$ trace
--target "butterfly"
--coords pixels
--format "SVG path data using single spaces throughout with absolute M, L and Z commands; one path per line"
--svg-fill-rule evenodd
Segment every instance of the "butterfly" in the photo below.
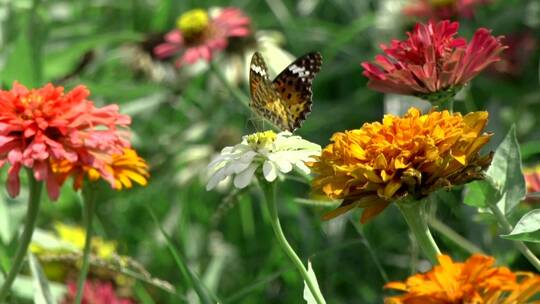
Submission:
M 263 58 L 260 53 L 255 52 L 251 60 L 250 69 L 250 86 L 251 100 L 250 107 L 256 113 L 271 122 L 282 130 L 292 131 L 299 128 L 311 111 L 312 99 L 312 82 L 315 76 L 320 70 L 322 62 L 322 57 L 320 53 L 316 52 L 308 53 L 298 58 L 288 66 L 272 81 L 269 79 L 267 66 Z

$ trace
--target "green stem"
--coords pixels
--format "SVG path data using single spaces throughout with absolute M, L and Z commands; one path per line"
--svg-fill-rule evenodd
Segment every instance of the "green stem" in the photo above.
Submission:
M 214 60 L 210 61 L 210 67 L 211 71 L 215 74 L 225 88 L 232 94 L 234 98 L 242 104 L 242 106 L 250 110 L 249 105 L 249 98 L 239 90 L 236 87 L 232 86 L 220 69 L 216 64 Z
M 513 241 L 516 247 L 539 272 L 540 270 L 540 260 L 534 254 L 523 242 L 519 241 Z M 498 207 L 494 204 L 489 204 L 490 209 L 495 216 L 498 222 L 503 229 L 504 234 L 509 234 L 513 229 L 512 225 L 508 221 L 505 216 Z
M 430 227 L 456 244 L 466 251 L 471 254 L 480 253 L 484 254 L 483 250 L 471 242 L 460 235 L 450 227 L 445 224 L 434 217 L 428 217 L 428 223 Z
M 318 287 L 318 285 L 310 276 L 303 263 L 298 256 L 287 240 L 282 230 L 278 214 L 275 196 L 276 194 L 276 183 L 269 183 L 265 180 L 261 179 L 259 183 L 262 188 L 271 224 L 278 242 L 281 247 L 293 263 L 305 281 L 315 300 L 319 304 L 324 304 L 326 303 L 322 294 Z
M 432 236 L 426 221 L 425 207 L 426 201 L 424 200 L 417 201 L 412 199 L 404 199 L 396 204 L 404 217 L 410 229 L 414 235 L 418 243 L 424 254 L 434 266 L 438 264 L 437 256 L 441 254 L 439 249 Z
M 82 264 L 81 269 L 79 275 L 77 286 L 77 292 L 75 302 L 77 304 L 81 304 L 84 288 L 84 286 L 88 272 L 89 268 L 89 263 L 91 248 L 91 242 L 93 234 L 92 224 L 94 213 L 94 207 L 96 195 L 95 186 L 92 182 L 88 182 L 85 188 L 84 186 L 82 191 L 83 197 L 83 219 L 85 227 L 86 233 L 84 249 L 82 259 Z
M 17 275 L 20 271 L 29 245 L 31 241 L 37 218 L 39 212 L 41 191 L 42 189 L 42 182 L 40 182 L 35 179 L 32 171 L 28 169 L 29 190 L 28 209 L 27 207 L 26 221 L 21 235 L 18 241 L 18 245 L 14 259 L 10 270 L 5 279 L 5 280 L 0 289 L 0 303 L 3 303 Z
M 147 210 L 155 224 L 158 228 L 165 239 L 166 245 L 182 275 L 188 288 L 193 288 L 198 296 L 201 303 L 205 304 L 218 303 L 222 303 L 210 290 L 206 288 L 197 275 L 190 270 L 184 258 L 180 252 L 175 249 L 173 242 L 171 238 L 166 232 L 162 226 L 160 222 L 154 213 L 150 206 L 146 206 Z

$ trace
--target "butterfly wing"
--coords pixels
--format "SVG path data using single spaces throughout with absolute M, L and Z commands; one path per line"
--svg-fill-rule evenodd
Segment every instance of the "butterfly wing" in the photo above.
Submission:
M 282 100 L 275 87 L 268 77 L 268 70 L 265 62 L 260 53 L 255 52 L 251 60 L 250 69 L 250 85 L 251 101 L 250 106 L 254 112 L 267 119 L 281 129 L 291 131 L 294 129 L 294 125 L 290 117 L 288 109 L 286 107 L 286 103 Z
M 274 79 L 273 84 L 279 95 L 284 103 L 290 118 L 290 132 L 299 127 L 311 112 L 312 98 L 312 82 L 315 76 L 320 70 L 322 63 L 322 57 L 320 53 L 316 52 L 310 52 L 298 58 L 285 69 Z

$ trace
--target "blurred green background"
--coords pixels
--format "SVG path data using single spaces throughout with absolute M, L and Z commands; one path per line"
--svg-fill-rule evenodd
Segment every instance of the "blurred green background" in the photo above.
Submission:
M 212 72 L 203 67 L 197 71 L 176 71 L 172 62 L 153 59 L 150 51 L 162 35 L 174 27 L 176 18 L 185 11 L 195 8 L 236 6 L 252 18 L 253 29 L 271 31 L 282 43 L 280 47 L 297 57 L 313 49 L 322 53 L 324 64 L 314 83 L 313 111 L 297 134 L 324 147 L 334 132 L 359 127 L 365 122 L 380 120 L 386 111 L 403 112 L 414 98 L 401 96 L 387 96 L 367 89 L 360 62 L 372 59 L 379 51 L 378 44 L 393 38 L 403 39 L 416 20 L 401 13 L 400 8 L 405 1 L 393 0 L 367 1 L 267 0 L 209 1 L 137 0 L 115 1 L 46 1 L 2 0 L 0 5 L 0 80 L 3 88 L 8 90 L 15 79 L 29 87 L 37 87 L 50 82 L 70 88 L 83 83 L 91 90 L 91 99 L 100 105 L 118 103 L 123 113 L 132 115 L 133 145 L 151 166 L 151 178 L 148 186 L 116 193 L 103 183 L 97 207 L 96 234 L 118 243 L 120 253 L 140 262 L 153 276 L 172 283 L 178 291 L 175 295 L 139 281 L 130 290 L 132 297 L 141 303 L 196 303 L 196 295 L 188 287 L 166 247 L 167 243 L 149 214 L 148 206 L 154 211 L 175 247 L 186 259 L 189 266 L 224 303 L 302 303 L 303 281 L 276 243 L 271 227 L 262 212 L 259 193 L 254 187 L 240 192 L 224 187 L 217 191 L 207 192 L 205 169 L 213 154 L 256 129 L 256 117 L 240 105 Z M 310 259 L 328 303 L 382 303 L 384 280 L 402 280 L 409 274 L 429 267 L 406 232 L 406 225 L 395 208 L 391 207 L 367 225 L 359 226 L 357 214 L 346 215 L 329 222 L 322 222 L 319 217 L 332 206 L 315 206 L 309 199 L 309 185 L 292 179 L 281 183 L 278 197 L 282 224 L 291 243 L 304 260 Z M 512 124 L 516 124 L 524 161 L 533 165 L 540 155 L 540 89 L 539 76 L 540 2 L 533 0 L 496 0 L 476 8 L 474 18 L 461 20 L 460 34 L 469 40 L 477 27 L 488 27 L 496 35 L 503 35 L 524 43 L 515 43 L 511 69 L 492 68 L 477 78 L 458 95 L 456 110 L 464 112 L 487 109 L 491 115 L 488 130 L 495 133 L 489 149 L 496 147 Z M 494 222 L 462 203 L 462 192 L 460 187 L 454 191 L 437 193 L 432 209 L 435 225 L 446 225 L 503 263 L 521 270 L 533 270 L 508 241 L 498 238 Z M 26 206 L 24 192 L 18 200 L 10 200 L 5 193 L 0 207 L 1 261 L 6 266 L 14 249 L 13 233 L 17 230 Z M 80 197 L 66 185 L 58 202 L 44 202 L 38 225 L 48 230 L 54 221 L 81 224 Z M 471 254 L 455 244 L 447 235 L 435 229 L 434 235 L 443 250 L 461 261 Z M 224 65 L 232 55 L 226 54 L 216 59 L 217 66 Z M 231 83 L 247 94 L 245 81 Z M 20 296 L 14 303 L 28 303 L 29 299 Z M 520 214 L 533 207 L 523 204 Z

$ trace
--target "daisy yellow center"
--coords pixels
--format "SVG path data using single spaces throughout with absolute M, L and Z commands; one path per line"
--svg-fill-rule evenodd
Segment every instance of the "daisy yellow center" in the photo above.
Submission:
M 457 1 L 453 0 L 430 0 L 430 2 L 433 6 L 437 6 L 438 7 L 451 5 L 455 3 Z
M 190 38 L 195 37 L 200 35 L 208 28 L 210 20 L 208 15 L 206 11 L 202 9 L 193 9 L 181 15 L 177 20 L 177 27 L 182 33 L 185 37 Z
M 274 142 L 277 136 L 276 132 L 270 131 L 266 131 L 264 132 L 260 132 L 252 134 L 248 136 L 247 137 L 247 143 L 255 149 L 257 149 L 268 146 Z

